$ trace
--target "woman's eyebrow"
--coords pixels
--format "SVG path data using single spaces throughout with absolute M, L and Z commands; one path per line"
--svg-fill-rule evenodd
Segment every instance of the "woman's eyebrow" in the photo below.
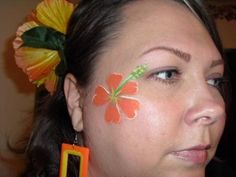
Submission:
M 212 63 L 210 67 L 212 68 L 218 66 L 219 65 L 223 65 L 224 64 L 224 60 L 223 59 L 220 59 L 212 61 Z
M 180 49 L 170 47 L 164 46 L 156 46 L 158 47 L 154 47 L 149 49 L 141 54 L 141 56 L 142 56 L 157 50 L 163 50 L 175 55 L 182 60 L 186 62 L 189 62 L 191 59 L 191 54 L 185 52 L 180 50 Z

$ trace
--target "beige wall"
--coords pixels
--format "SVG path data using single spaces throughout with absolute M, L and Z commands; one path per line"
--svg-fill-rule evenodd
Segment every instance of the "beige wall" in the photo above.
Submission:
M 28 81 L 25 75 L 17 67 L 14 62 L 13 51 L 11 45 L 12 40 L 14 37 L 15 32 L 18 26 L 23 20 L 27 13 L 31 11 L 40 0 L 10 0 L 8 1 L 1 1 L 0 10 L 0 22 L 1 26 L 0 33 L 0 52 L 1 50 L 0 59 L 0 153 L 9 156 L 9 152 L 6 150 L 6 144 L 7 136 L 10 140 L 14 140 L 16 136 L 20 134 L 24 126 L 25 122 L 31 118 L 31 113 L 33 105 L 34 98 L 33 94 L 34 88 Z M 224 20 L 217 20 L 217 23 L 220 30 L 220 33 L 223 39 L 223 43 L 226 48 L 236 48 L 236 21 L 228 22 Z M 7 165 L 3 163 L 0 158 L 0 177 L 4 176 L 11 177 L 15 176 L 17 170 L 21 168 L 21 165 L 17 165 L 17 164 L 14 160 L 9 162 L 12 165 Z M 14 170 L 8 170 L 6 169 L 13 169 Z M 14 169 L 13 166 L 17 166 Z
M 223 20 L 218 20 L 216 21 L 219 31 L 220 35 L 222 39 L 224 47 L 227 48 L 236 48 L 236 20 L 229 21 Z
M 13 51 L 11 45 L 16 29 L 23 20 L 26 14 L 32 10 L 39 0 L 11 0 L 7 1 L 1 1 L 0 10 L 0 22 L 1 26 L 0 31 L 0 94 L 0 153 L 7 157 L 11 157 L 6 149 L 6 140 L 9 139 L 14 142 L 15 136 L 20 134 L 25 121 L 30 118 L 30 112 L 32 111 L 33 99 L 33 86 L 28 83 L 27 79 L 20 69 L 18 69 L 14 62 Z M 15 160 L 8 159 L 8 164 L 3 163 L 0 159 L 0 177 L 10 177 L 16 176 L 17 171 L 21 168 L 21 164 L 17 164 Z

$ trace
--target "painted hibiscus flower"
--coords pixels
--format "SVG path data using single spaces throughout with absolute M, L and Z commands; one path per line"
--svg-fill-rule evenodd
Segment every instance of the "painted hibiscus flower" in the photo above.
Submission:
M 13 46 L 15 50 L 15 57 L 16 63 L 28 76 L 30 81 L 38 86 L 44 84 L 46 89 L 52 94 L 54 91 L 58 80 L 58 76 L 56 72 L 58 66 L 61 62 L 65 62 L 61 55 L 63 48 L 66 30 L 69 19 L 74 9 L 74 5 L 70 3 L 65 0 L 45 0 L 38 4 L 36 9 L 31 15 L 30 20 L 19 27 L 16 33 L 16 37 L 13 43 Z
M 140 105 L 139 101 L 134 98 L 130 97 L 131 96 L 137 94 L 138 90 L 138 84 L 135 80 L 136 80 L 142 76 L 146 70 L 146 66 L 141 66 L 137 67 L 127 78 L 123 80 L 123 78 L 121 74 L 114 73 L 110 75 L 106 81 L 108 86 L 108 90 L 101 85 L 97 86 L 92 102 L 97 106 L 101 106 L 105 104 L 108 104 L 105 112 L 105 120 L 108 122 L 119 123 L 121 120 L 121 109 L 128 119 L 133 119 L 137 116 L 137 112 L 139 109 Z

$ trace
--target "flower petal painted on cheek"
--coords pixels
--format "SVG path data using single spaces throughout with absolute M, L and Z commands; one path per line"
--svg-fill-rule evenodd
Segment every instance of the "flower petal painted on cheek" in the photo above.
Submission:
M 137 82 L 133 81 L 131 81 L 127 83 L 126 84 L 122 89 L 120 94 L 136 94 L 138 90 L 138 86 Z
M 130 98 L 128 98 L 120 97 L 118 100 L 118 105 L 127 116 L 127 117 L 131 119 L 135 118 L 137 114 L 137 110 L 139 109 L 139 105 L 140 106 L 138 101 L 134 99 Z
M 120 114 L 118 110 L 117 105 L 110 103 L 109 104 L 106 109 L 105 118 L 106 121 L 108 122 L 119 123 L 120 121 Z
M 107 83 L 109 87 L 110 91 L 111 91 L 117 88 L 119 85 L 122 79 L 122 76 L 123 75 L 114 73 L 110 75 L 107 80 Z
M 109 94 L 104 87 L 103 87 L 99 85 L 96 89 L 95 92 L 95 94 L 92 101 L 96 106 L 99 106 L 104 104 L 108 102 L 109 98 Z

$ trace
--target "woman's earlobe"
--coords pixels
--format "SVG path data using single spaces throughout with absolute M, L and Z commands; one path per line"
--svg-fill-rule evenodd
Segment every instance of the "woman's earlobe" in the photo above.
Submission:
M 64 92 L 67 104 L 67 107 L 69 114 L 70 115 L 72 124 L 75 131 L 79 132 L 83 130 L 83 123 L 82 108 L 80 105 L 81 98 L 81 94 L 77 84 L 77 81 L 75 77 L 71 74 L 67 74 L 65 78 L 64 85 Z

